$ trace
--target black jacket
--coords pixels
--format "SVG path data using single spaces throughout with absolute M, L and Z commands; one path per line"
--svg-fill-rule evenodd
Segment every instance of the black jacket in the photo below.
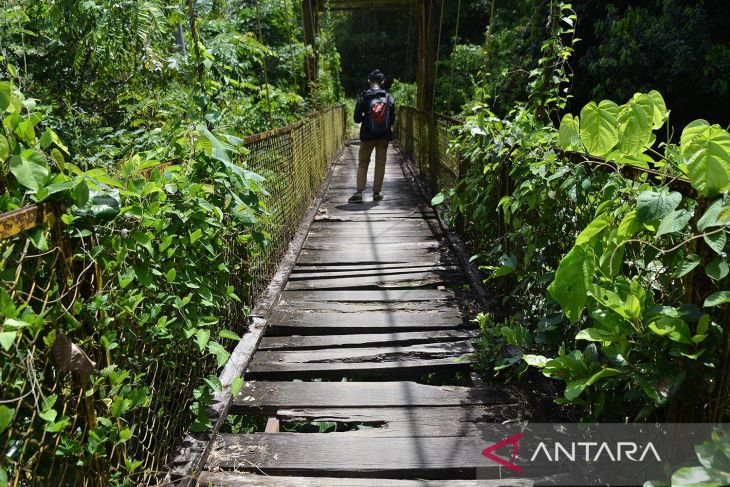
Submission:
M 395 102 L 392 96 L 382 89 L 369 89 L 362 92 L 356 104 L 354 112 L 354 121 L 361 124 L 360 131 L 360 140 L 374 140 L 383 139 L 392 140 L 393 136 L 392 131 L 390 127 L 386 136 L 373 135 L 370 131 L 368 117 L 369 102 L 373 97 L 378 96 L 386 95 L 388 100 L 390 121 L 389 126 L 392 127 L 395 121 L 395 110 L 396 112 Z

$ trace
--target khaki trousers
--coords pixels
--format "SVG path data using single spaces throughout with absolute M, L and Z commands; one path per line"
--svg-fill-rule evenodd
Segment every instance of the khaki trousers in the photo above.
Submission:
M 384 177 L 387 149 L 389 140 L 385 139 L 373 140 L 361 141 L 359 152 L 359 163 L 357 177 L 357 191 L 360 192 L 364 191 L 366 186 L 367 173 L 370 160 L 373 149 L 375 149 L 375 172 L 373 186 L 373 193 L 380 193 Z

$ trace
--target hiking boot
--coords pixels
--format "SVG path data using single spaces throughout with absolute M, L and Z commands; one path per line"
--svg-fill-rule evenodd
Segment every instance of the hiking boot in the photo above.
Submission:
M 348 202 L 353 203 L 362 203 L 363 199 L 362 198 L 362 194 L 361 192 L 357 192 L 351 196 L 348 200 Z
M 382 193 L 374 193 L 373 196 L 373 201 L 380 201 L 384 198 L 383 197 Z

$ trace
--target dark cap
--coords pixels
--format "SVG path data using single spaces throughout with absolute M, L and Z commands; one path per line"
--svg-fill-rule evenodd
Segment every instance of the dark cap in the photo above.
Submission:
M 384 74 L 378 69 L 376 69 L 369 73 L 368 78 L 369 81 L 381 84 L 384 82 L 385 78 Z

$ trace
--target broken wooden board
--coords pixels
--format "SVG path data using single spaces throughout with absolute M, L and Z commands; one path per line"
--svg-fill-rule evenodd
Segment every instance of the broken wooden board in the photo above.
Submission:
M 294 350 L 317 349 L 331 347 L 348 347 L 359 346 L 363 347 L 381 345 L 401 346 L 417 344 L 467 340 L 477 336 L 477 330 L 463 329 L 449 329 L 445 330 L 431 330 L 424 332 L 406 332 L 375 334 L 324 335 L 306 336 L 268 336 L 263 338 L 258 348 L 260 350 Z
M 303 422 L 322 422 L 335 423 L 334 432 L 340 435 L 382 437 L 436 437 L 459 436 L 479 436 L 483 434 L 485 425 L 499 423 L 511 418 L 510 412 L 514 407 L 514 403 L 494 406 L 442 407 L 360 408 L 317 408 L 283 409 L 277 411 L 276 418 L 287 427 Z
M 491 387 L 436 386 L 407 381 L 365 382 L 287 382 L 251 381 L 247 380 L 241 392 L 233 398 L 231 409 L 232 414 L 262 414 L 271 415 L 280 409 L 293 409 L 331 407 L 337 408 L 392 407 L 429 407 L 490 405 L 508 402 L 508 398 L 498 389 Z
M 374 378 L 419 380 L 426 374 L 439 374 L 449 376 L 459 373 L 468 373 L 471 369 L 471 364 L 463 357 L 404 360 L 385 362 L 339 363 L 279 363 L 256 365 L 251 365 L 244 377 L 256 380 L 292 380 L 329 379 L 327 380 Z
M 364 265 L 354 269 L 350 266 L 335 266 L 327 268 L 323 266 L 310 266 L 319 268 L 307 271 L 307 266 L 298 267 L 290 276 L 290 280 L 315 279 L 321 279 L 366 276 L 402 274 L 432 272 L 446 272 L 457 273 L 460 269 L 455 266 L 440 266 L 418 265 L 415 266 L 408 264 L 393 267 L 393 264 L 373 264 L 369 265 Z M 386 265 L 390 267 L 381 267 Z
M 469 340 L 461 340 L 463 341 L 428 343 L 398 346 L 328 348 L 311 350 L 261 350 L 255 353 L 251 366 L 251 370 L 257 367 L 266 367 L 271 364 L 282 365 L 305 363 L 320 363 L 339 364 L 373 362 L 378 363 L 390 361 L 403 361 L 424 359 L 462 357 L 475 351 Z
M 432 271 L 430 272 L 388 273 L 373 275 L 349 277 L 343 277 L 329 276 L 325 278 L 297 279 L 290 279 L 285 288 L 289 290 L 320 289 L 338 289 L 343 288 L 347 289 L 370 288 L 405 288 L 436 287 L 440 285 L 458 285 L 463 280 L 460 273 L 452 271 Z

